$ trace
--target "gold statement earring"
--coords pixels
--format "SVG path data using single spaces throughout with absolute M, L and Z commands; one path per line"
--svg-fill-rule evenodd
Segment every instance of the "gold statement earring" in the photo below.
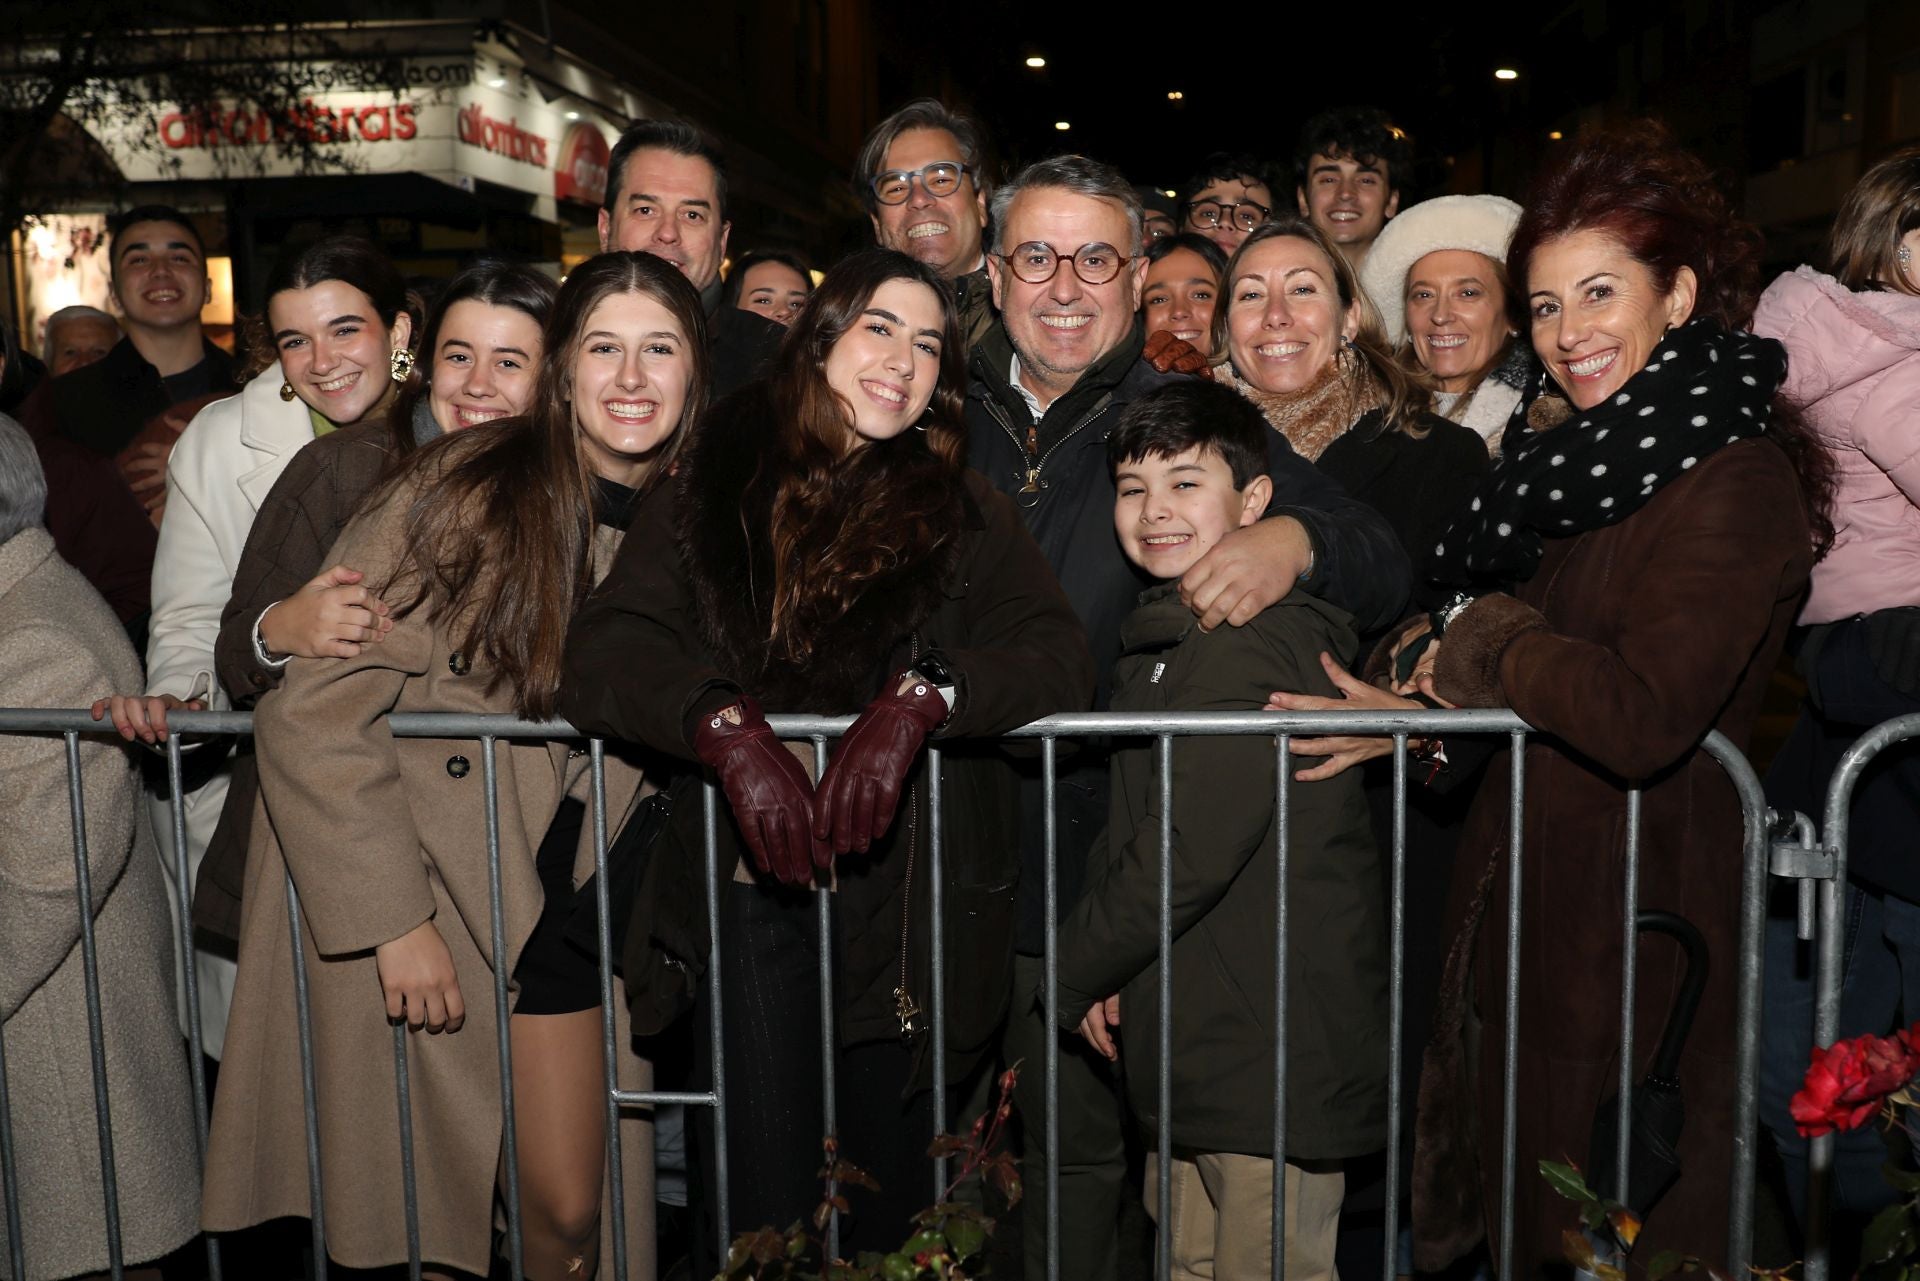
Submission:
M 390 370 L 392 381 L 396 383 L 404 383 L 412 372 L 415 362 L 414 354 L 406 348 L 398 348 L 391 353 Z
M 283 381 L 279 391 L 279 395 L 283 402 L 290 402 L 294 400 L 296 393 L 289 381 Z

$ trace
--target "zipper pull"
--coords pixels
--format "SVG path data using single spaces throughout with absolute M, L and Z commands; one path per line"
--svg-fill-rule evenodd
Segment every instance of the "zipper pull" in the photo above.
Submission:
M 1036 494 L 1046 487 L 1041 479 L 1039 466 L 1035 466 L 1026 470 L 1025 475 L 1025 482 L 1019 492 L 1023 494 Z
M 917 1022 L 923 1012 L 905 987 L 898 987 L 893 992 L 896 1004 L 896 1016 L 900 1023 L 902 1040 L 910 1041 L 922 1031 Z

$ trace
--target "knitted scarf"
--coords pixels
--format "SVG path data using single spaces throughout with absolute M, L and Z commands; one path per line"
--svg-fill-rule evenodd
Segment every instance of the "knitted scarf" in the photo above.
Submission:
M 1569 537 L 1615 524 L 1639 510 L 1659 490 L 1720 448 L 1766 432 L 1773 397 L 1786 373 L 1785 349 L 1776 341 L 1724 330 L 1702 317 L 1666 335 L 1646 364 L 1603 404 L 1578 412 L 1547 391 L 1547 376 L 1543 371 L 1516 407 L 1502 438 L 1501 453 L 1466 510 L 1454 520 L 1434 549 L 1430 572 L 1443 583 L 1468 584 L 1485 580 L 1526 581 L 1538 567 L 1546 537 Z M 1564 415 L 1564 425 L 1534 430 Z
M 1259 408 L 1270 425 L 1288 440 L 1295 451 L 1312 462 L 1337 438 L 1346 432 L 1360 416 L 1382 404 L 1380 392 L 1373 379 L 1358 371 L 1350 374 L 1342 370 L 1338 359 L 1329 362 L 1307 385 L 1293 392 L 1273 393 L 1263 391 L 1241 378 L 1230 362 L 1225 365 L 1229 384 Z

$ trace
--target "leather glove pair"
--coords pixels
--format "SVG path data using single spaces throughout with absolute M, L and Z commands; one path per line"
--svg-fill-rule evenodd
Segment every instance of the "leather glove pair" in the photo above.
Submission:
M 786 885 L 803 886 L 812 882 L 814 870 L 828 868 L 836 854 L 865 851 L 892 826 L 903 781 L 927 736 L 947 718 L 948 706 L 933 683 L 908 671 L 864 711 L 843 738 L 816 791 L 796 756 L 774 735 L 757 700 L 749 697 L 699 720 L 691 740 L 695 755 L 718 775 L 755 867 Z
M 1142 358 L 1156 370 L 1163 373 L 1174 372 L 1211 378 L 1210 360 L 1190 343 L 1174 336 L 1171 331 L 1159 330 L 1149 335 L 1142 352 Z

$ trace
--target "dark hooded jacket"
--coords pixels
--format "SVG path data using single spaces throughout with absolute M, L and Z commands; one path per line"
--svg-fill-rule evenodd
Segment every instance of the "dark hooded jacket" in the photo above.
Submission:
M 1094 679 L 1082 629 L 1010 502 L 969 471 L 954 485 L 949 518 L 961 534 L 943 550 L 871 584 L 841 618 L 815 637 L 815 656 L 801 665 L 769 656 L 771 486 L 755 483 L 761 461 L 775 453 L 773 411 L 764 384 L 756 384 L 714 407 L 680 470 L 678 493 L 664 486 L 644 500 L 613 569 L 573 624 L 559 709 L 576 727 L 689 759 L 688 716 L 719 693 L 746 692 L 773 713 L 855 714 L 916 659 L 936 652 L 957 677 L 954 707 L 935 744 L 944 747 L 942 808 L 947 1040 L 951 1069 L 963 1072 L 993 1041 L 1009 992 L 1015 880 L 1020 872 L 1013 825 L 1018 783 L 994 747 L 942 741 L 989 738 L 1047 714 L 1088 704 Z M 898 1037 L 895 988 L 905 987 L 921 1010 L 931 1010 L 930 807 L 925 757 L 911 770 L 895 827 L 866 854 L 837 861 L 837 1010 L 842 1044 Z M 628 932 L 626 974 L 637 1030 L 655 1030 L 682 1009 L 708 954 L 698 804 L 675 807 L 672 825 L 656 850 Z M 744 848 L 731 822 L 721 822 L 719 875 L 728 875 Z M 924 448 L 911 432 L 888 447 Z M 929 1074 L 921 1037 L 920 1080 Z

